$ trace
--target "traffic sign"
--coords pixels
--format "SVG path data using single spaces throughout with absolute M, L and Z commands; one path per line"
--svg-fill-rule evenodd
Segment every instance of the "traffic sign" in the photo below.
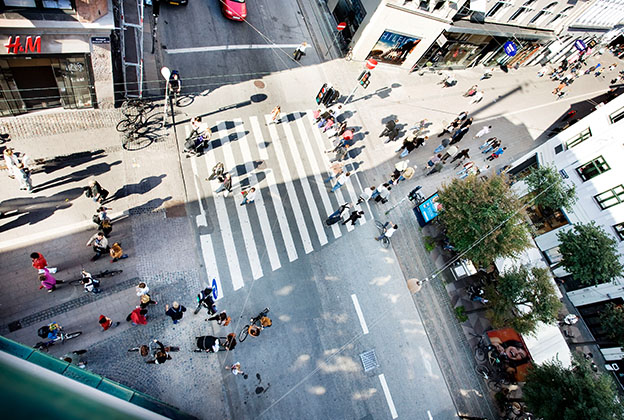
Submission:
M 366 64 L 366 68 L 367 68 L 370 70 L 374 69 L 377 65 L 378 64 L 377 60 L 371 58 L 367 60 Z
M 587 49 L 587 46 L 583 40 L 579 39 L 577 39 L 574 43 L 574 45 L 577 50 L 582 52 L 583 51 Z
M 341 22 L 337 25 L 336 29 L 339 31 L 341 31 L 345 29 L 347 25 L 345 22 Z
M 214 300 L 216 301 L 218 298 L 218 289 L 216 279 L 213 278 L 211 286 L 212 288 L 213 301 Z
M 515 45 L 512 41 L 508 41 L 504 44 L 504 48 L 505 52 L 507 55 L 512 57 L 516 55 L 517 51 L 517 49 Z

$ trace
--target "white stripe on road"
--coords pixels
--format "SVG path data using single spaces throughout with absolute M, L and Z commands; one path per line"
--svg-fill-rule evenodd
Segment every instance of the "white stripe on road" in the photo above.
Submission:
M 306 154 L 309 159 L 314 175 L 315 180 L 319 186 L 319 190 L 325 211 L 327 216 L 333 213 L 331 203 L 328 192 L 324 185 L 324 180 L 309 139 L 305 127 L 302 113 L 295 113 L 296 122 Z M 342 235 L 338 224 L 333 224 L 331 228 L 336 238 Z
M 245 45 L 228 45 L 214 46 L 196 47 L 173 49 L 166 49 L 165 51 L 169 54 L 180 54 L 184 53 L 205 52 L 215 51 L 232 50 L 261 49 L 273 49 L 296 48 L 301 44 L 247 44 Z
M 288 196 L 295 218 L 297 222 L 296 225 L 300 234 L 304 247 L 306 255 L 314 250 L 306 227 L 305 222 L 296 193 L 289 170 L 286 163 L 286 159 L 280 143 L 278 134 L 274 124 L 271 123 L 271 117 L 267 114 L 265 118 L 277 157 L 279 165 L 280 166 Z
M 215 279 L 217 287 L 217 300 L 223 297 L 223 289 L 222 289 L 217 265 L 213 247 L 211 235 L 200 235 L 200 242 L 204 264 L 210 285 L 211 287 L 211 278 Z M 199 177 L 195 158 L 191 158 L 191 164 L 194 177 L 194 183 L 201 214 L 196 217 L 196 223 L 199 229 L 202 226 L 207 226 L 207 222 L 206 209 L 204 208 L 199 186 Z M 187 138 L 189 133 L 187 127 Z
M 298 257 L 288 222 L 280 195 L 276 185 L 275 177 L 272 170 L 267 168 L 265 172 L 267 182 L 276 213 L 283 239 L 290 262 L 295 261 Z M 252 130 L 256 139 L 256 145 L 261 159 L 268 164 L 269 156 L 266 150 L 266 146 L 257 117 L 253 116 L 250 119 Z
M 214 195 L 213 198 L 215 205 L 218 222 L 221 232 L 222 239 L 227 261 L 234 290 L 237 290 L 243 287 L 244 283 L 238 257 L 238 253 L 235 245 L 231 228 L 228 218 L 224 198 L 220 192 L 218 195 Z M 210 172 L 216 163 L 213 152 L 205 153 L 205 161 Z M 217 126 L 218 134 L 221 138 L 221 130 L 225 129 L 225 124 L 221 123 L 221 127 Z
M 427 409 L 428 418 L 431 420 L 433 420 L 433 417 L 430 411 L 428 410 Z
M 287 120 L 283 127 L 289 148 L 292 155 L 296 170 L 302 186 L 307 203 L 320 244 L 322 246 L 328 243 L 327 237 L 319 213 L 316 202 L 313 196 L 303 165 L 303 161 L 299 153 L 297 146 L 297 142 L 290 127 Z M 311 156 L 309 157 L 312 159 L 315 157 Z
M 268 218 L 258 179 L 254 171 L 254 165 L 252 156 L 247 141 L 242 119 L 238 118 L 233 120 L 237 127 L 236 132 L 238 139 L 236 143 L 240 147 L 241 153 L 245 162 L 245 167 L 246 171 L 249 175 L 250 182 L 250 186 L 255 186 L 257 190 L 255 201 L 255 208 L 257 212 L 263 237 L 265 242 L 267 252 L 273 272 L 281 267 L 277 250 L 270 227 L 271 225 Z
M 351 297 L 362 329 L 363 330 L 363 334 L 368 334 L 368 328 L 366 323 L 358 300 L 356 295 L 352 293 Z
M 390 393 L 384 374 L 380 374 L 379 377 L 384 394 L 391 413 L 392 419 L 396 419 L 398 416 L 397 412 Z

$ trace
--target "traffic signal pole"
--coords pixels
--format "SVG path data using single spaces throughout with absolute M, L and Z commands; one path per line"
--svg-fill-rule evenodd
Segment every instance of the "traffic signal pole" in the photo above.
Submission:
M 358 83 L 350 94 L 345 102 L 345 105 L 348 104 L 360 85 L 361 85 L 366 89 L 370 83 L 370 78 L 371 74 L 370 70 L 374 69 L 378 63 L 377 61 L 371 58 L 371 59 L 367 60 L 366 65 L 366 69 L 362 72 L 358 78 Z

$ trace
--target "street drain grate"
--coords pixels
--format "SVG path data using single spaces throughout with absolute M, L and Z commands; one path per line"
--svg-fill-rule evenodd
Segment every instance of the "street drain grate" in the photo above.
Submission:
M 374 350 L 369 350 L 359 355 L 365 372 L 368 372 L 378 367 L 379 366 L 376 355 Z

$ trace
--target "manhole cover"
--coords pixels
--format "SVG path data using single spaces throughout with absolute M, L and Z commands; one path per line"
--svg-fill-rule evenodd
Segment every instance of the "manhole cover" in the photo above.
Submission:
M 254 81 L 254 85 L 258 88 L 263 89 L 265 87 L 265 83 L 259 80 L 255 80 L 257 81 Z
M 360 354 L 360 358 L 365 372 L 367 372 L 376 368 L 379 366 L 378 363 L 375 352 L 374 350 L 370 350 Z

